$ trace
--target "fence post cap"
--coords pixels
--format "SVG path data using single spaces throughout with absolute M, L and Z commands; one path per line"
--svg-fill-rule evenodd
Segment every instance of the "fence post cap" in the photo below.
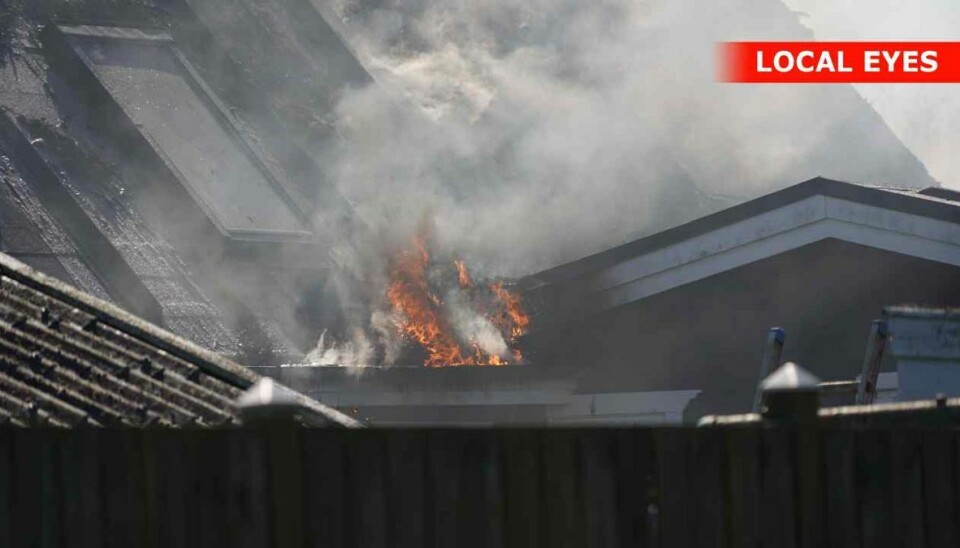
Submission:
M 820 400 L 819 379 L 794 363 L 788 362 L 764 380 L 762 384 L 764 406 L 762 410 L 763 419 L 793 423 L 804 423 L 816 421 Z
M 788 391 L 819 391 L 820 379 L 793 362 L 788 362 L 767 377 L 762 383 L 762 390 L 766 393 Z

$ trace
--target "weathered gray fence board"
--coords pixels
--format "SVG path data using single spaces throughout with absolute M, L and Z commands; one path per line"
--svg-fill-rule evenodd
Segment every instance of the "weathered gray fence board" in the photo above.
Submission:
M 539 437 L 527 431 L 504 431 L 497 436 L 500 459 L 501 482 L 504 496 L 504 531 L 505 544 L 512 546 L 527 546 L 532 547 L 543 546 L 542 524 L 541 479 Z
M 730 546 L 755 548 L 760 542 L 760 431 L 754 428 L 737 428 L 725 431 L 725 448 L 727 452 L 727 515 L 730 519 L 729 534 Z
M 898 544 L 902 546 L 926 546 L 924 516 L 923 471 L 922 435 L 915 430 L 899 429 L 892 432 L 891 443 L 892 486 L 891 501 L 891 511 L 894 517 Z
M 694 445 L 691 476 L 694 481 L 692 490 L 699 498 L 698 504 L 693 505 L 697 512 L 691 515 L 699 525 L 695 529 L 697 535 L 696 546 L 723 548 L 727 546 L 726 514 L 727 510 L 724 476 L 725 470 L 725 453 L 723 445 L 723 432 L 716 430 L 709 430 L 696 435 L 690 443 Z
M 579 437 L 579 450 L 582 474 L 580 484 L 583 495 L 583 504 L 585 508 L 585 534 L 590 547 L 617 547 L 616 532 L 616 513 L 615 496 L 618 480 L 615 476 L 615 471 L 610 444 L 610 437 L 603 431 L 583 432 Z
M 759 518 L 761 514 L 760 489 L 760 434 L 757 428 L 737 428 L 725 431 L 727 457 L 726 461 L 727 473 L 727 499 L 729 523 L 729 534 L 730 546 L 756 548 L 759 544 Z
M 488 547 L 663 546 L 957 546 L 960 518 L 960 437 L 955 429 L 790 429 L 767 425 L 762 428 L 542 430 L 300 430 L 292 428 L 206 431 L 0 430 L 0 540 L 3 546 L 429 546 Z
M 69 519 L 65 533 L 70 541 L 90 547 L 103 547 L 102 520 L 103 512 L 101 486 L 104 482 L 101 473 L 100 453 L 102 431 L 92 430 L 80 435 L 65 435 L 60 452 L 61 467 L 64 489 L 60 498 L 70 509 L 69 513 L 64 515 Z
M 233 431 L 227 438 L 228 453 L 222 456 L 221 466 L 225 469 L 230 487 L 224 514 L 225 519 L 229 525 L 231 536 L 231 546 L 242 548 L 270 546 L 271 524 L 269 517 L 269 480 L 263 472 L 266 466 L 266 452 L 265 441 L 259 433 Z M 317 513 L 322 507 L 313 506 Z M 305 487 L 311 485 L 305 480 Z M 335 478 L 343 478 L 338 473 Z M 306 513 L 311 507 L 307 504 Z
M 958 509 L 957 439 L 953 432 L 937 431 L 926 431 L 922 434 L 924 511 L 926 538 L 931 548 L 954 547 L 960 544 L 957 527 Z
M 557 435 L 543 436 L 540 464 L 543 477 L 543 506 L 545 538 L 546 546 L 558 548 L 584 546 L 587 540 L 582 536 L 584 509 L 578 483 L 575 479 L 579 477 L 579 454 L 576 436 L 569 432 L 558 432 Z M 626 519 L 630 513 L 625 513 L 620 516 Z M 629 481 L 629 478 L 621 476 L 624 481 Z
M 142 529 L 145 517 L 141 488 L 143 468 L 140 460 L 142 453 L 138 444 L 140 436 L 130 436 L 121 431 L 105 431 L 101 438 L 100 465 L 102 482 L 102 511 L 104 546 L 115 547 L 124 547 L 144 544 Z M 192 496 L 186 500 L 194 500 Z
M 11 535 L 14 540 L 24 538 L 32 539 L 38 547 L 43 539 L 43 486 L 40 463 L 43 433 L 38 431 L 20 431 L 13 434 L 12 445 L 12 459 L 11 468 L 14 472 L 10 487 L 12 491 Z
M 662 546 L 694 546 L 697 530 L 689 524 L 696 519 L 698 494 L 695 488 L 696 471 L 692 465 L 695 436 L 700 432 L 680 429 L 667 429 L 657 433 L 657 447 L 660 484 L 660 533 Z
M 9 435 L 0 435 L 0 546 L 12 546 L 12 518 L 15 502 L 13 488 L 14 474 L 13 465 L 13 456 L 14 438 Z
M 610 437 L 614 447 L 616 468 L 612 472 L 617 479 L 615 483 L 617 504 L 616 508 L 617 526 L 617 535 L 620 546 L 649 546 L 658 540 L 650 537 L 654 534 L 650 527 L 651 513 L 652 493 L 657 479 L 654 472 L 655 458 L 654 440 L 650 430 L 627 430 Z
M 860 513 L 862 541 L 864 546 L 875 548 L 881 548 L 889 546 L 896 546 L 897 534 L 894 517 L 892 513 L 892 476 L 899 472 L 891 467 L 891 453 L 889 432 L 877 431 L 863 431 L 857 433 L 857 448 L 858 490 L 860 494 Z
M 764 429 L 761 434 L 761 508 L 763 513 L 760 522 L 761 545 L 770 548 L 792 548 L 797 546 L 797 495 L 794 479 L 794 433 L 787 429 Z
M 345 518 L 353 527 L 353 545 L 358 547 L 381 548 L 388 545 L 388 520 L 390 511 L 386 503 L 386 469 L 384 436 L 349 436 L 346 451 L 348 490 L 352 504 L 348 507 Z
M 466 450 L 462 434 L 458 432 L 451 432 L 443 438 L 433 438 L 430 443 L 429 461 L 430 489 L 429 496 L 432 501 L 431 512 L 434 533 L 431 546 L 457 546 L 460 519 L 462 499 L 468 492 L 463 484 L 464 479 L 461 469 L 462 460 Z M 469 535 L 464 534 L 466 541 L 475 540 L 467 538 Z M 471 496 L 478 496 L 480 493 L 472 493 Z
M 491 437 L 480 432 L 467 431 L 453 438 L 458 442 L 453 445 L 456 457 L 455 469 L 459 471 L 458 490 L 451 506 L 456 509 L 455 537 L 457 546 L 490 546 L 494 540 L 487 526 L 489 517 L 495 516 L 495 509 L 491 502 L 493 484 L 486 475 L 492 471 L 487 467 L 494 462 L 495 456 Z M 437 546 L 450 545 L 438 543 Z M 542 503 L 546 505 L 545 496 Z
M 391 540 L 393 545 L 399 548 L 421 548 L 429 545 L 427 534 L 428 530 L 426 523 L 428 450 L 426 446 L 427 437 L 421 432 L 406 433 L 399 431 L 387 434 L 390 486 L 387 502 L 391 512 Z
M 825 545 L 832 547 L 861 546 L 860 533 L 859 496 L 856 472 L 857 468 L 855 438 L 854 432 L 839 430 L 830 430 L 823 433 L 822 443 L 825 478 L 824 492 L 825 524 Z
M 812 429 L 799 429 L 795 433 L 794 458 L 796 488 L 799 494 L 798 503 L 799 520 L 797 524 L 800 543 L 804 548 L 819 548 L 823 546 L 825 521 L 824 506 L 821 433 Z

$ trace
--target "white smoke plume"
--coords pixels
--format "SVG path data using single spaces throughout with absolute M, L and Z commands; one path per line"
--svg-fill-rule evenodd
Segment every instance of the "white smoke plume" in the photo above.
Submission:
M 488 354 L 505 358 L 509 357 L 509 348 L 500 331 L 486 318 L 471 307 L 465 295 L 458 289 L 449 291 L 445 300 L 446 316 L 450 321 L 460 340 L 469 341 L 475 341 L 482 350 Z
M 341 139 L 324 153 L 323 164 L 367 221 L 396 235 L 411 229 L 427 207 L 433 212 L 439 239 L 455 248 L 484 273 L 522 275 L 595 252 L 731 203 L 820 175 L 848 180 L 918 187 L 932 183 L 921 164 L 904 149 L 867 104 L 848 86 L 742 86 L 715 83 L 714 42 L 727 39 L 807 39 L 811 34 L 779 0 L 667 1 L 492 0 L 483 2 L 334 0 L 330 11 L 353 49 L 378 83 L 346 94 L 336 107 L 337 130 Z

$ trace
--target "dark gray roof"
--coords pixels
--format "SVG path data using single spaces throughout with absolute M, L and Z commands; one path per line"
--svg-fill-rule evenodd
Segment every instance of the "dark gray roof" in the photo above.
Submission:
M 531 288 L 548 284 L 562 283 L 613 265 L 625 260 L 711 231 L 812 196 L 821 195 L 956 223 L 960 222 L 960 207 L 943 196 L 943 191 L 927 189 L 919 192 L 897 190 L 866 186 L 817 177 L 712 214 L 700 218 L 693 221 L 608 250 L 531 275 L 524 280 L 524 285 Z
M 231 359 L 257 365 L 299 359 L 332 314 L 312 312 L 337 308 L 318 304 L 329 297 L 325 290 L 330 264 L 327 252 L 334 232 L 355 221 L 349 207 L 313 160 L 291 136 L 297 134 L 276 120 L 267 94 L 257 87 L 262 78 L 245 70 L 210 37 L 210 30 L 184 2 L 144 0 L 104 9 L 101 1 L 18 3 L 8 15 L 9 32 L 0 41 L 0 249 L 36 268 Z M 237 142 L 238 153 L 248 153 L 255 165 L 268 168 L 266 187 L 289 191 L 310 221 L 292 239 L 269 231 L 252 235 L 233 230 L 227 238 L 206 224 L 185 222 L 183 212 L 202 209 L 191 195 L 176 192 L 181 183 L 161 178 L 163 161 L 150 147 L 136 147 L 103 128 L 116 128 L 120 119 L 100 111 L 100 101 L 115 105 L 109 92 L 85 85 L 100 82 L 74 61 L 73 48 L 52 46 L 77 41 L 108 45 L 122 42 L 131 47 L 150 43 L 184 62 L 173 63 L 184 83 L 198 86 L 197 96 L 212 116 L 221 122 L 229 143 Z M 267 31 L 264 41 L 294 39 L 291 35 Z M 166 208 L 154 193 L 182 197 Z M 77 72 L 91 77 L 78 84 Z M 217 28 L 216 33 L 231 34 L 230 28 Z M 253 9 L 260 3 L 242 0 Z M 4 39 L 12 49 L 2 49 Z
M 249 370 L 50 277 L 40 273 L 7 255 L 0 254 L 0 421 L 21 426 L 41 424 L 62 427 L 87 426 L 209 426 L 237 423 L 236 400 L 241 393 L 261 378 Z M 303 405 L 329 422 L 343 426 L 358 426 L 355 420 L 298 394 Z

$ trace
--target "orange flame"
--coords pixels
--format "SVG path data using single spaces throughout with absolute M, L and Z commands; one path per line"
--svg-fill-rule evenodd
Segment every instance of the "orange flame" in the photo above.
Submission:
M 458 273 L 458 281 L 461 288 L 465 289 L 472 286 L 473 284 L 472 280 L 464 262 L 460 260 L 455 260 L 454 263 Z
M 429 274 L 430 257 L 424 237 L 418 236 L 413 239 L 412 248 L 402 250 L 395 254 L 390 263 L 390 281 L 386 294 L 387 299 L 398 316 L 397 329 L 403 337 L 420 345 L 428 353 L 423 365 L 430 367 L 469 365 L 505 365 L 521 362 L 523 358 L 520 350 L 516 347 L 517 339 L 529 329 L 530 319 L 524 311 L 519 297 L 506 290 L 501 282 L 489 284 L 498 311 L 487 318 L 502 334 L 511 349 L 508 357 L 491 354 L 483 350 L 477 341 L 459 341 L 450 324 L 444 316 L 443 301 L 431 286 Z M 454 262 L 460 289 L 473 288 L 473 281 L 464 263 L 458 260 Z
M 523 309 L 519 296 L 514 295 L 504 288 L 502 281 L 490 284 L 491 290 L 505 307 L 506 318 L 508 318 L 509 322 L 501 320 L 499 323 L 504 327 L 508 327 L 510 332 L 511 341 L 515 341 L 529 330 L 530 318 Z

